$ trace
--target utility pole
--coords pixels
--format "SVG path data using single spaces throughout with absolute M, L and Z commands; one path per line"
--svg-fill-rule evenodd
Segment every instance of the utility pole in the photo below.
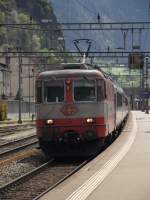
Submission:
M 123 48 L 125 51 L 126 47 L 126 39 L 128 31 L 128 29 L 122 29 L 121 32 L 122 30 L 123 40 Z
M 31 82 L 30 77 L 31 79 L 30 68 L 30 63 L 31 65 L 30 60 L 30 56 L 29 58 L 28 68 L 29 78 L 29 116 L 30 118 L 31 109 L 30 104 L 31 106 Z
M 101 18 L 99 13 L 98 12 L 97 19 L 98 23 L 102 22 L 101 21 Z
M 149 61 L 149 57 L 147 57 L 149 56 L 145 57 L 145 69 L 146 67 L 145 71 L 146 69 L 145 76 L 145 97 L 146 95 L 145 104 L 145 113 L 148 114 L 149 114 L 149 100 L 148 102 L 149 98 L 148 81 L 148 69 Z
M 18 94 L 19 98 L 19 114 L 18 123 L 22 124 L 20 123 L 22 123 L 21 114 L 21 108 L 22 94 L 22 74 L 21 76 L 22 72 L 22 55 L 19 53 L 18 57 L 19 61 L 19 69 L 18 73 L 19 83 L 19 88 L 18 92 L 19 96 Z M 21 50 L 19 47 L 18 50 Z
M 143 66 L 142 70 L 141 74 L 142 72 L 142 88 L 141 86 L 142 92 L 142 102 L 141 111 L 144 112 L 145 106 L 145 100 L 143 92 L 145 91 L 144 80 L 145 82 L 145 77 L 143 76 L 145 76 L 144 72 L 145 70 L 145 66 Z
M 1 70 L 2 72 L 2 82 L 3 88 L 2 99 L 5 99 L 5 70 Z

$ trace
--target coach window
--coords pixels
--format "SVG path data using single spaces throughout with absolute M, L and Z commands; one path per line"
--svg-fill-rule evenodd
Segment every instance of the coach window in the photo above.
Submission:
M 105 94 L 105 82 L 102 80 L 98 80 L 97 83 L 97 100 L 100 101 L 104 100 L 106 95 Z
M 125 96 L 125 105 L 128 106 L 128 100 Z
M 90 80 L 85 79 L 81 80 L 75 80 L 74 83 L 74 100 L 77 101 L 95 101 L 96 99 L 95 83 L 95 80 Z
M 36 102 L 38 103 L 42 103 L 42 82 L 41 81 L 37 81 L 36 84 Z
M 44 84 L 44 102 L 60 102 L 64 101 L 64 82 L 59 80 L 55 81 L 55 80 L 51 81 L 45 81 Z
M 117 107 L 121 107 L 122 105 L 122 95 L 119 93 L 117 93 Z

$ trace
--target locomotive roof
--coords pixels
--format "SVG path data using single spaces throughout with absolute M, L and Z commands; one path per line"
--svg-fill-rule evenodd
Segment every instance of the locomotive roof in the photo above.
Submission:
M 86 78 L 89 77 L 106 79 L 112 82 L 115 88 L 116 88 L 119 93 L 124 93 L 123 89 L 120 87 L 119 86 L 115 81 L 111 79 L 111 77 L 106 74 L 98 68 L 94 68 L 90 65 L 89 65 L 82 63 L 69 63 L 65 64 L 61 64 L 57 65 L 56 70 L 51 70 L 42 72 L 38 75 L 37 79 L 39 80 L 52 79 L 67 78 L 84 77 Z
M 66 78 L 70 77 L 68 78 L 81 77 L 91 77 L 104 78 L 104 76 L 102 72 L 98 70 L 94 69 L 93 70 L 89 69 L 91 70 L 85 69 L 66 69 L 64 70 L 60 70 L 46 71 L 39 74 L 38 79 L 49 79 L 53 78 L 51 79 L 62 78 Z

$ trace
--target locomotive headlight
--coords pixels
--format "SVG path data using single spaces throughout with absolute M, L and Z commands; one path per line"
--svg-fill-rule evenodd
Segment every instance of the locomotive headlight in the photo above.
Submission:
M 86 121 L 88 123 L 94 123 L 94 119 L 92 118 L 87 118 Z
M 46 122 L 46 124 L 47 124 L 51 125 L 54 124 L 54 120 L 50 119 L 49 118 Z

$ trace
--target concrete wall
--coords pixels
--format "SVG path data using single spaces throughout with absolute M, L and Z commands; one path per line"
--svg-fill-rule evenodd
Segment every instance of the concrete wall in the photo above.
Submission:
M 12 113 L 18 113 L 19 109 L 19 102 L 16 100 L 12 101 L 8 101 L 8 113 L 14 114 Z M 29 113 L 29 102 L 22 102 L 21 105 L 21 112 L 24 113 Z M 35 113 L 35 104 L 36 103 L 32 102 L 30 104 L 30 113 Z
M 10 55 L 9 59 L 9 63 L 7 60 L 8 57 L 5 57 L 1 58 L 0 56 L 0 63 L 7 65 L 8 67 L 9 72 L 1 73 L 0 71 L 0 97 L 3 93 L 10 99 L 14 99 L 16 96 L 17 95 L 19 86 L 18 87 L 19 81 L 18 79 L 19 75 L 19 59 L 17 55 Z M 27 98 L 31 97 L 31 99 L 34 99 L 35 93 L 35 78 L 38 73 L 39 73 L 38 69 L 35 64 L 36 64 L 36 61 L 34 59 L 27 57 L 22 57 L 22 66 L 21 64 L 22 71 L 21 75 L 22 79 L 22 85 L 21 83 L 22 91 L 22 97 L 26 99 Z M 4 83 L 3 85 L 3 81 L 4 79 Z M 30 93 L 29 91 L 30 89 Z

